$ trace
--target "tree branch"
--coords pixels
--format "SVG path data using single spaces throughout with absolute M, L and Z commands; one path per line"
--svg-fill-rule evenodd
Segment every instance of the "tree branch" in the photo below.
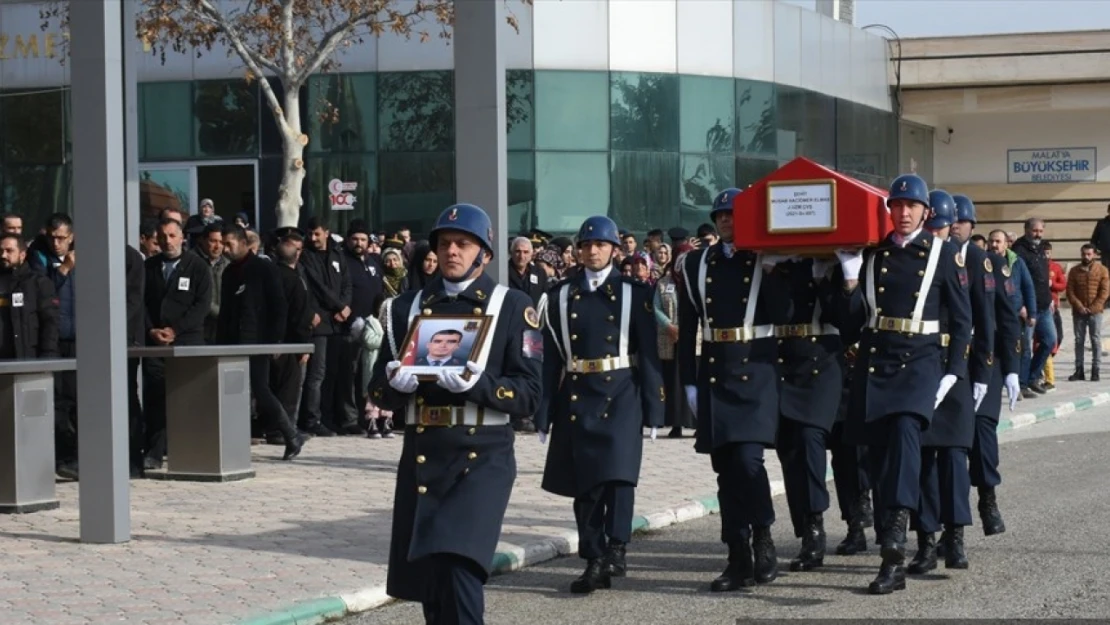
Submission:
M 282 11 L 282 58 L 284 71 L 284 75 L 292 77 L 295 73 L 295 64 L 296 50 L 295 43 L 293 39 L 294 5 L 295 0 L 283 0 Z
M 275 60 L 263 55 L 260 51 L 249 48 L 244 44 L 242 36 L 234 26 L 229 18 L 207 0 L 196 0 L 197 8 L 192 11 L 195 18 L 223 31 L 227 36 L 233 47 L 251 72 L 260 78 L 265 76 L 263 69 L 268 70 L 275 75 L 281 76 L 284 72 Z
M 341 42 L 352 33 L 359 23 L 372 17 L 374 13 L 368 11 L 346 20 L 333 28 L 325 34 L 315 52 L 299 73 L 301 80 L 317 72 L 334 52 Z

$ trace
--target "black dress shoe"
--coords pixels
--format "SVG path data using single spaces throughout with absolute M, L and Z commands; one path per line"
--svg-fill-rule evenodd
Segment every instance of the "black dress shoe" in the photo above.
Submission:
M 678 427 L 679 428 L 672 428 L 668 434 L 668 438 L 683 438 L 683 433 L 682 428 Z
M 282 460 L 285 461 L 290 461 L 297 457 L 302 451 L 305 441 L 304 437 L 298 434 L 294 439 L 286 444 Z
M 917 537 L 918 550 L 906 569 L 907 574 L 919 575 L 924 574 L 937 568 L 937 558 L 935 534 L 931 532 L 922 532 L 918 531 Z
M 1100 374 L 1098 368 L 1093 368 L 1089 381 L 1096 382 L 1100 381 Z
M 143 466 L 144 470 L 158 470 L 162 469 L 163 465 L 163 461 L 160 459 L 152 457 L 145 457 L 143 461 Z
M 890 564 L 883 564 L 877 577 L 869 585 L 868 590 L 870 594 L 882 595 L 889 594 L 896 590 L 904 590 L 906 586 L 905 571 L 901 566 Z
M 1039 381 L 1031 381 L 1028 388 L 1035 393 L 1040 394 L 1044 394 L 1048 392 L 1044 385 Z
M 866 551 L 868 547 L 866 536 L 862 525 L 849 524 L 847 535 L 842 542 L 838 544 L 835 550 L 837 555 L 854 555 Z
M 314 436 L 319 437 L 335 437 L 336 433 L 321 423 L 319 423 L 309 427 L 307 431 Z
M 612 577 L 622 577 L 626 576 L 627 569 L 626 562 L 626 545 L 620 542 L 611 540 L 607 550 L 603 558 L 603 565 L 607 573 Z
M 611 587 L 611 577 L 604 567 L 601 559 L 589 559 L 585 570 L 582 575 L 571 583 L 569 591 L 573 594 L 589 594 L 599 589 L 607 589 Z
M 965 569 L 969 568 L 969 563 L 966 555 L 964 543 L 964 528 L 961 526 L 946 526 L 945 561 L 945 569 Z
M 77 461 L 70 461 L 59 464 L 56 468 L 56 474 L 63 479 L 78 481 L 79 479 L 79 469 Z
M 777 578 L 778 568 L 777 554 L 773 541 L 770 527 L 757 527 L 753 529 L 752 547 L 754 555 L 754 569 L 756 582 L 762 584 L 770 583 Z
M 354 436 L 364 436 L 367 431 L 357 424 L 353 423 L 339 428 L 339 433 L 343 435 Z
M 286 444 L 284 436 L 279 432 L 270 432 L 265 435 L 266 444 L 271 445 L 284 445 Z
M 737 543 L 729 543 L 729 550 L 728 565 L 721 575 L 714 579 L 711 583 L 710 590 L 714 592 L 730 592 L 743 587 L 754 586 L 756 582 L 754 573 L 752 547 L 745 541 Z
M 1085 373 L 1081 370 L 1076 370 L 1072 375 L 1068 377 L 1068 381 L 1085 381 Z
M 994 487 L 980 487 L 978 508 L 983 526 L 984 535 L 989 536 L 1004 533 L 1006 530 L 1004 522 L 997 504 L 997 499 Z
M 814 570 L 822 566 L 824 557 L 826 553 L 826 536 L 823 524 L 823 517 L 820 513 L 807 516 L 803 532 L 801 549 L 799 553 L 790 563 L 790 570 L 794 572 L 802 572 Z

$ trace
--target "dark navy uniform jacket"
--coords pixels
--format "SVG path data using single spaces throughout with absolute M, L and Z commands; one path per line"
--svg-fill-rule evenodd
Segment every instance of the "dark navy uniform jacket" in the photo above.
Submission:
M 700 453 L 709 453 L 721 446 L 739 442 L 760 443 L 769 447 L 775 442 L 779 417 L 780 375 L 778 368 L 778 345 L 773 335 L 744 342 L 702 342 L 700 358 L 696 357 L 696 338 L 707 320 L 712 330 L 743 327 L 747 305 L 753 296 L 752 283 L 760 271 L 760 287 L 752 325 L 758 328 L 789 321 L 790 292 L 780 284 L 775 272 L 764 272 L 760 266 L 760 255 L 750 251 L 736 250 L 730 258 L 725 255 L 723 242 L 705 249 L 686 253 L 681 267 L 684 291 L 679 298 L 679 339 L 677 353 L 680 380 L 683 386 L 696 385 L 698 392 L 698 408 L 695 450 Z M 705 261 L 704 294 L 699 275 L 703 257 Z
M 783 418 L 817 427 L 829 432 L 836 420 L 844 388 L 844 373 L 842 369 L 843 345 L 836 328 L 838 310 L 833 289 L 840 289 L 826 278 L 814 279 L 812 258 L 778 264 L 774 270 L 788 289 L 790 300 L 789 324 L 791 328 L 813 324 L 815 330 L 823 333 L 806 336 L 785 336 L 778 339 L 779 363 L 782 382 L 780 393 L 780 413 Z
M 922 446 L 971 448 L 975 432 L 973 383 L 989 384 L 994 367 L 996 286 L 992 263 L 985 251 L 970 243 L 963 245 L 953 243 L 958 249 L 963 248 L 965 270 L 968 277 L 968 289 L 971 308 L 973 330 L 968 355 L 968 374 L 966 379 L 960 381 L 949 391 L 941 405 L 936 409 L 931 427 L 922 436 Z M 941 321 L 942 331 L 947 331 L 948 316 L 942 314 Z
M 622 277 L 615 268 L 592 293 L 584 271 L 549 290 L 544 310 L 544 398 L 535 416 L 537 431 L 552 431 L 541 488 L 555 494 L 574 498 L 605 482 L 616 481 L 637 484 L 641 465 L 644 427 L 662 427 L 664 418 L 664 390 L 656 340 L 657 326 L 652 306 L 653 294 L 649 286 Z M 593 360 L 630 354 L 635 356 L 636 366 L 589 373 L 568 371 L 567 360 Z M 627 353 L 620 353 L 622 317 L 627 316 Z
M 1016 288 L 1011 277 L 1011 269 L 1004 258 L 994 253 L 988 253 L 988 258 L 992 265 L 995 283 L 994 312 L 996 326 L 994 355 L 995 359 L 987 395 L 976 412 L 977 416 L 982 416 L 997 422 L 1002 408 L 1002 391 L 1005 375 L 1019 372 L 1021 357 L 1022 331 L 1023 325 L 1013 301 L 1012 295 Z
M 865 250 L 858 287 L 840 297 L 844 310 L 843 341 L 860 343 L 847 426 L 856 433 L 852 438 L 863 435 L 862 424 L 876 422 L 893 415 L 908 414 L 920 417 L 926 430 L 932 420 L 936 395 L 942 376 L 948 373 L 962 379 L 967 377 L 967 356 L 972 324 L 966 272 L 957 259 L 958 248 L 923 230 L 903 248 L 894 242 L 894 234 L 889 235 L 875 248 Z M 885 331 L 868 328 L 869 311 L 865 301 L 869 281 L 874 287 L 877 315 L 889 318 L 910 318 L 919 297 L 926 297 L 921 320 L 938 322 L 944 310 L 950 339 L 947 349 L 941 346 L 941 335 Z M 922 289 L 930 252 L 937 245 L 941 246 L 933 279 Z M 873 274 L 868 275 L 868 264 L 874 256 Z M 864 445 L 869 441 L 856 439 Z
M 516 474 L 513 432 L 505 417 L 505 425 L 439 427 L 407 425 L 397 475 L 387 587 L 390 596 L 420 602 L 428 597 L 427 581 L 432 577 L 426 555 L 455 554 L 472 560 L 489 573 Z M 442 278 L 434 278 L 423 291 L 409 291 L 383 304 L 380 316 L 386 334 L 368 391 L 377 406 L 394 410 L 418 407 L 469 406 L 490 415 L 529 414 L 536 410 L 541 391 L 542 351 L 533 348 L 539 335 L 538 317 L 527 294 L 507 289 L 496 322 L 487 335 L 488 358 L 477 384 L 464 394 L 451 393 L 432 382 L 421 382 L 414 395 L 402 395 L 389 386 L 384 367 L 397 358 L 395 351 L 407 335 L 411 305 L 419 293 L 421 314 L 466 315 L 485 313 L 497 283 L 483 274 L 453 300 L 445 295 Z

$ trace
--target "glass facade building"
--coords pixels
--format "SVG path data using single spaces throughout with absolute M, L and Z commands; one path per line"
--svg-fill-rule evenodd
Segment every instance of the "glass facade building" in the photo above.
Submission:
M 687 2 L 679 0 L 537 0 L 533 6 L 513 6 L 521 25 L 519 34 L 506 26 L 500 40 L 506 55 L 506 84 L 509 229 L 571 232 L 589 215 L 606 214 L 633 231 L 704 223 L 711 199 L 723 187 L 748 185 L 794 157 L 803 156 L 881 186 L 900 171 L 899 147 L 928 129 L 902 127 L 890 109 L 886 40 L 809 11 L 770 0 Z M 385 232 L 405 225 L 422 234 L 441 209 L 456 200 L 452 49 L 437 40 L 422 44 L 388 35 L 344 51 L 340 72 L 311 77 L 302 94 L 302 125 L 308 135 L 303 213 L 325 216 L 337 229 L 359 216 Z M 144 196 L 168 192 L 191 212 L 203 197 L 213 197 L 221 214 L 246 211 L 264 227 L 271 225 L 281 171 L 281 138 L 258 84 L 243 80 L 237 63 L 218 50 L 200 55 L 143 56 L 138 95 L 139 157 Z M 40 55 L 0 63 L 0 202 L 3 208 L 34 216 L 72 209 L 66 66 L 47 56 L 39 20 L 23 20 L 20 29 L 39 33 Z M 354 211 L 333 211 L 328 193 L 329 180 L 357 183 Z M 5 15 L 29 9 L 28 5 L 0 6 Z

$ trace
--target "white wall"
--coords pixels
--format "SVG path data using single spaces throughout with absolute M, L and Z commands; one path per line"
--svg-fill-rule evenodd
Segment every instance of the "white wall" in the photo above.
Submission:
M 1106 111 L 1075 111 L 1077 112 L 990 114 L 968 115 L 940 118 L 935 130 L 934 161 L 934 175 L 937 185 L 995 183 L 1007 184 L 1007 150 L 1092 147 L 1097 149 L 1098 182 L 1110 182 L 1110 114 Z M 951 142 L 946 144 L 947 127 L 953 128 Z
M 519 20 L 520 34 L 504 23 L 500 35 L 508 69 L 547 69 L 681 73 L 769 81 L 806 88 L 889 111 L 887 43 L 883 38 L 781 0 L 534 0 L 533 6 L 514 0 L 508 0 L 508 7 Z M 0 3 L 0 61 L 0 88 L 24 88 L 68 84 L 68 67 L 47 55 L 46 37 L 61 41 L 60 32 L 42 32 L 38 5 Z M 416 27 L 430 32 L 432 40 L 421 44 L 416 36 L 407 39 L 388 33 L 341 52 L 342 72 L 438 70 L 453 67 L 453 47 L 437 35 L 434 23 Z M 238 58 L 219 46 L 202 54 L 166 52 L 166 62 L 148 53 L 140 57 L 139 81 L 203 80 L 239 77 L 246 74 Z M 28 38 L 36 37 L 38 57 L 28 53 Z M 217 0 L 224 7 L 239 7 L 245 0 Z M 416 0 L 397 0 L 404 7 Z M 17 51 L 17 35 L 24 48 Z

